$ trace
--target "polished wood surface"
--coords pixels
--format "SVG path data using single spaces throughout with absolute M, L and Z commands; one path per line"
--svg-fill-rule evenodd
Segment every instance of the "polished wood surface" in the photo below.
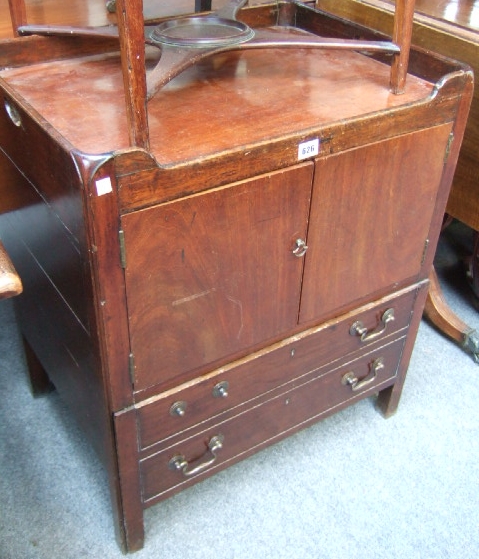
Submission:
M 424 48 L 464 62 L 470 65 L 475 75 L 479 75 L 479 6 L 476 0 L 453 0 L 437 2 L 433 0 L 417 0 L 412 40 L 414 44 Z M 462 149 L 460 155 L 448 204 L 447 212 L 475 230 L 479 230 L 479 159 L 477 146 L 479 145 L 479 84 L 477 79 Z M 344 0 L 340 2 L 333 0 L 317 0 L 316 4 L 320 8 L 378 30 L 391 34 L 393 23 L 392 18 L 393 0 Z
M 203 61 L 179 76 L 156 95 L 149 103 L 150 120 L 158 124 L 150 127 L 150 149 L 159 162 L 167 165 L 202 158 L 231 149 L 235 146 L 256 141 L 267 135 L 271 138 L 278 137 L 302 127 L 307 128 L 311 120 L 322 123 L 353 116 L 358 111 L 368 113 L 401 106 L 405 103 L 429 98 L 433 85 L 410 76 L 406 92 L 400 97 L 389 92 L 389 68 L 352 52 L 289 50 L 231 53 Z M 26 101 L 37 109 L 68 142 L 85 153 L 99 153 L 128 147 L 129 141 L 122 91 L 122 73 L 118 57 L 112 56 L 104 59 L 75 59 L 1 71 L 0 76 L 19 92 Z M 90 87 L 80 96 L 72 96 L 68 93 L 80 90 L 87 81 Z M 101 135 L 92 135 L 91 130 L 106 122 Z M 351 103 L 352 92 L 359 87 L 362 93 Z M 306 95 L 308 102 L 306 111 L 298 99 Z M 347 74 L 341 71 L 340 64 L 346 64 L 350 70 Z M 65 99 L 69 99 L 71 110 L 65 112 Z M 253 129 L 248 123 L 254 119 L 258 125 Z M 262 84 L 264 79 L 270 80 L 266 90 Z
M 217 454 L 222 461 L 233 463 L 252 453 L 252 449 L 257 449 L 279 440 L 303 427 L 310 425 L 319 419 L 325 417 L 353 402 L 356 396 L 349 386 L 342 384 L 342 378 L 352 369 L 362 378 L 369 377 L 374 359 L 382 359 L 382 366 L 377 372 L 375 385 L 383 389 L 394 381 L 396 366 L 404 346 L 404 338 L 372 350 L 370 354 L 347 364 L 340 363 L 333 372 L 320 369 L 316 371 L 316 378 L 305 378 L 291 386 L 289 392 L 284 392 L 284 387 L 274 392 L 264 401 L 244 411 L 240 424 L 235 417 L 223 417 L 223 422 L 205 426 L 203 436 L 191 437 L 186 439 L 179 436 L 170 441 L 167 447 L 147 456 L 141 460 L 140 467 L 145 503 L 149 505 L 177 492 L 179 483 L 184 483 L 180 472 L 168 467 L 168 463 L 172 456 L 180 455 L 197 464 L 205 454 L 210 458 L 205 448 L 205 441 L 220 433 L 224 438 L 224 448 Z M 314 407 L 317 416 L 313 419 L 308 413 Z
M 247 399 L 260 398 L 273 387 L 281 386 L 284 379 L 290 379 L 287 384 L 294 385 L 294 379 L 301 374 L 316 370 L 320 364 L 328 361 L 331 355 L 348 355 L 361 349 L 362 343 L 359 336 L 351 336 L 349 332 L 352 323 L 359 320 L 373 332 L 386 309 L 393 309 L 395 319 L 389 323 L 381 339 L 391 336 L 395 336 L 409 326 L 411 309 L 418 294 L 416 287 L 410 287 L 398 293 L 386 296 L 373 304 L 367 304 L 360 308 L 322 323 L 293 337 L 287 338 L 269 346 L 267 351 L 254 352 L 228 365 L 213 370 L 195 379 L 176 386 L 174 390 L 174 396 L 169 392 L 164 392 L 147 401 L 139 402 L 136 408 L 140 432 L 140 445 L 142 450 L 147 451 L 150 447 L 176 435 L 179 424 L 179 417 L 170 414 L 171 400 L 187 402 L 187 406 L 195 412 L 181 417 L 181 427 L 185 429 L 194 427 L 197 421 L 206 421 L 211 417 L 240 405 Z M 232 387 L 227 398 L 210 398 L 215 386 L 226 381 Z M 241 386 L 242 391 L 234 390 L 233 386 Z
M 15 37 L 19 36 L 18 35 L 18 28 L 23 25 L 27 24 L 26 6 L 24 0 L 9 0 L 9 4 L 11 23 L 11 28 Z
M 296 326 L 299 309 L 304 259 L 293 255 L 296 239 L 306 239 L 312 184 L 313 165 L 308 164 L 242 182 L 176 202 L 125 215 L 122 220 L 126 249 L 126 283 L 132 336 L 131 345 L 135 358 L 135 386 L 140 390 L 156 384 L 171 385 L 172 380 L 184 380 L 229 355 L 235 355 L 266 340 L 275 340 Z M 277 305 L 277 293 L 284 293 L 283 305 Z M 254 276 L 256 288 L 251 291 L 251 280 Z M 154 365 L 162 361 L 161 373 Z M 191 330 L 192 321 L 199 327 Z M 273 268 L 278 270 L 278 274 L 270 274 Z
M 477 77 L 479 73 L 479 5 L 477 1 L 469 0 L 417 0 L 412 40 L 414 44 L 422 47 L 465 62 L 470 65 Z M 447 214 L 458 219 L 473 229 L 479 232 L 479 153 L 477 147 L 479 143 L 479 85 L 477 79 L 466 130 L 447 206 Z M 332 0 L 317 0 L 317 6 L 330 12 L 371 27 L 380 29 L 387 33 L 391 33 L 393 0 L 346 0 L 339 2 Z M 447 335 L 463 345 L 464 336 L 471 340 L 471 328 L 449 310 L 441 293 L 437 277 L 431 276 L 432 287 L 426 308 L 426 314 L 435 325 Z M 472 256 L 471 272 L 473 285 L 478 281 L 477 251 Z M 476 333 L 471 343 L 465 345 L 477 360 L 478 349 Z
M 114 21 L 114 16 L 110 15 L 106 9 L 106 4 L 104 0 L 73 0 L 66 2 L 58 0 L 25 0 L 25 16 L 28 23 L 34 23 L 43 24 L 50 23 L 78 25 L 104 25 Z M 5 38 L 9 38 L 13 37 L 13 30 L 10 18 L 9 5 L 13 0 L 0 3 L 0 37 Z M 149 0 L 145 0 L 145 5 L 148 1 Z
M 477 0 L 415 0 L 415 16 L 418 21 L 421 15 L 426 16 L 430 19 L 436 19 L 439 23 L 446 22 L 462 28 L 464 31 L 471 30 L 475 30 L 479 31 L 479 6 Z M 359 3 L 371 6 L 382 6 L 387 7 L 391 10 L 394 9 L 395 0 L 359 0 Z M 356 8 L 350 8 L 348 5 L 349 0 L 343 0 L 337 3 L 337 10 L 352 10 L 350 13 L 353 19 L 362 12 Z M 323 0 L 317 0 L 316 4 L 320 7 L 327 4 L 323 4 Z
M 403 284 L 420 274 L 421 262 L 426 255 L 429 227 L 434 209 L 432 203 L 442 172 L 442 160 L 436 157 L 444 149 L 452 127 L 447 124 L 425 132 L 418 132 L 373 145 L 349 151 L 338 156 L 325 157 L 317 163 L 310 229 L 309 234 L 322 241 L 310 247 L 304 273 L 300 321 L 307 322 L 318 316 L 329 316 L 333 309 L 340 308 L 343 300 L 363 300 L 370 293 L 383 293 L 395 283 Z M 335 227 L 320 217 L 325 213 L 335 216 Z M 354 200 L 355 212 L 343 202 L 347 196 Z M 408 242 L 400 241 L 400 232 L 408 230 Z M 344 281 L 327 283 L 327 277 L 344 278 Z M 350 180 L 362 168 L 360 182 Z M 408 208 L 406 200 L 414 200 L 414 209 Z M 317 282 L 325 284 L 321 292 L 317 292 Z M 374 210 L 375 220 L 368 218 Z M 323 246 L 329 246 L 329 251 L 325 253 Z M 388 188 L 382 187 L 387 182 Z
M 158 90 L 154 88 L 150 93 L 150 87 L 147 83 L 145 67 L 144 33 L 142 16 L 144 10 L 142 1 L 132 2 L 124 0 L 116 0 L 116 21 L 118 25 L 121 61 L 125 96 L 124 110 L 126 115 L 129 145 L 150 149 L 147 100 Z M 393 39 L 401 50 L 393 56 L 390 77 L 390 88 L 396 94 L 403 93 L 408 67 L 414 5 L 414 0 L 397 0 L 394 21 Z M 277 3 L 277 21 L 281 21 L 283 25 L 296 26 L 297 9 L 294 2 L 290 3 Z M 18 25 L 26 23 L 27 17 L 24 0 L 10 0 L 11 13 L 14 33 L 16 36 Z M 176 48 L 172 49 L 165 46 L 162 50 L 161 62 L 171 59 L 184 64 L 186 50 Z M 224 14 L 217 12 L 227 18 L 234 18 L 237 10 L 245 5 L 246 0 L 239 2 L 232 2 L 231 5 L 237 8 L 229 8 Z M 193 6 L 198 9 L 198 2 Z M 171 72 L 168 67 L 167 75 Z
M 116 11 L 120 41 L 123 84 L 125 95 L 124 109 L 128 126 L 129 145 L 136 146 L 149 150 L 149 135 L 147 101 L 147 89 L 145 65 L 144 26 L 142 19 L 142 2 L 128 2 L 128 0 L 117 0 Z
M 109 12 L 106 8 L 106 0 L 70 0 L 66 2 L 59 0 L 24 0 L 26 21 L 31 24 L 57 24 L 77 26 L 98 26 L 116 23 L 116 15 Z M 143 0 L 145 18 L 168 16 L 173 16 L 193 12 L 195 7 L 194 0 L 178 0 L 171 2 L 164 0 Z M 0 37 L 9 38 L 13 36 L 13 32 L 7 2 L 2 2 L 0 6 Z M 21 5 L 23 1 L 8 0 L 14 5 Z M 24 12 L 17 7 L 18 11 Z
M 479 338 L 478 333 L 451 311 L 443 295 L 441 287 L 435 270 L 431 270 L 429 296 L 426 301 L 425 312 L 428 319 L 446 335 L 454 340 L 472 354 L 475 361 L 479 363 Z
M 479 5 L 477 0 L 416 0 L 416 11 L 422 14 L 463 27 L 465 29 L 479 30 Z M 390 4 L 394 4 L 394 0 L 387 0 Z
M 398 94 L 404 93 L 408 69 L 413 23 L 415 0 L 408 0 L 404 1 L 395 1 L 395 13 L 392 37 L 393 42 L 401 48 L 399 55 L 393 58 L 390 83 L 393 93 Z

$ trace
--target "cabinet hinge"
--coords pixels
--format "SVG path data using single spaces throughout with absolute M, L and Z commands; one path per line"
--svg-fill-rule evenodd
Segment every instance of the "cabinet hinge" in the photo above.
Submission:
M 131 383 L 134 387 L 135 383 L 135 363 L 134 354 L 130 352 L 129 357 L 129 374 Z
M 426 239 L 424 244 L 422 256 L 421 261 L 421 268 L 424 263 L 426 258 L 427 251 L 429 243 L 429 239 Z
M 125 243 L 124 232 L 123 230 L 119 230 L 119 235 L 120 255 L 120 263 L 122 268 L 125 269 L 126 267 L 126 256 Z
M 451 132 L 448 138 L 447 145 L 446 143 L 446 148 L 444 158 L 444 164 L 447 162 L 450 152 L 452 144 L 454 140 L 454 133 Z

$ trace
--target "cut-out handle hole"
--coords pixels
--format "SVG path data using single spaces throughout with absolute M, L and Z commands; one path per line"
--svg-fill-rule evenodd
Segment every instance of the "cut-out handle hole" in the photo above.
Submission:
M 22 123 L 21 117 L 18 110 L 10 101 L 6 100 L 5 99 L 5 103 L 4 103 L 6 111 L 10 119 L 15 126 L 20 127 L 21 127 Z

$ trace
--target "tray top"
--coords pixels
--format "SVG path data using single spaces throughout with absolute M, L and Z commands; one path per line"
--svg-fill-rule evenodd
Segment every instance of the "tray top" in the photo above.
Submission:
M 393 95 L 389 89 L 389 66 L 361 54 L 349 51 L 272 49 L 268 50 L 224 53 L 202 61 L 175 78 L 149 102 L 150 151 L 160 163 L 165 165 L 200 159 L 233 149 L 269 141 L 273 139 L 381 111 L 426 99 L 431 93 L 434 84 L 408 75 L 408 86 L 404 95 Z M 86 153 L 102 153 L 129 148 L 129 144 L 119 55 L 112 54 L 45 63 L 1 71 L 0 76 L 75 148 Z M 147 52 L 147 64 L 153 67 L 158 56 L 157 48 Z

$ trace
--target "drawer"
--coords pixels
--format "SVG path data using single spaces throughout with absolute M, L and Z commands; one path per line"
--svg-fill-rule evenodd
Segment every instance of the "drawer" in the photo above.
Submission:
M 394 297 L 385 298 L 372 305 L 368 305 L 295 336 L 289 338 L 235 362 L 136 405 L 141 448 L 146 448 L 178 433 L 190 429 L 200 422 L 235 408 L 243 406 L 248 402 L 271 392 L 283 386 L 287 387 L 326 364 L 389 339 L 408 326 L 418 286 L 402 291 Z
M 251 453 L 304 427 L 354 401 L 393 384 L 404 344 L 405 338 L 401 338 L 351 361 L 344 360 L 334 368 L 326 367 L 318 371 L 316 376 L 280 391 L 271 398 L 260 404 L 252 403 L 245 408 L 232 410 L 226 420 L 218 422 L 212 421 L 200 426 L 189 436 L 165 445 L 159 452 L 140 460 L 140 470 L 145 504 L 152 500 L 158 500 L 181 488 L 185 485 L 227 466 Z

